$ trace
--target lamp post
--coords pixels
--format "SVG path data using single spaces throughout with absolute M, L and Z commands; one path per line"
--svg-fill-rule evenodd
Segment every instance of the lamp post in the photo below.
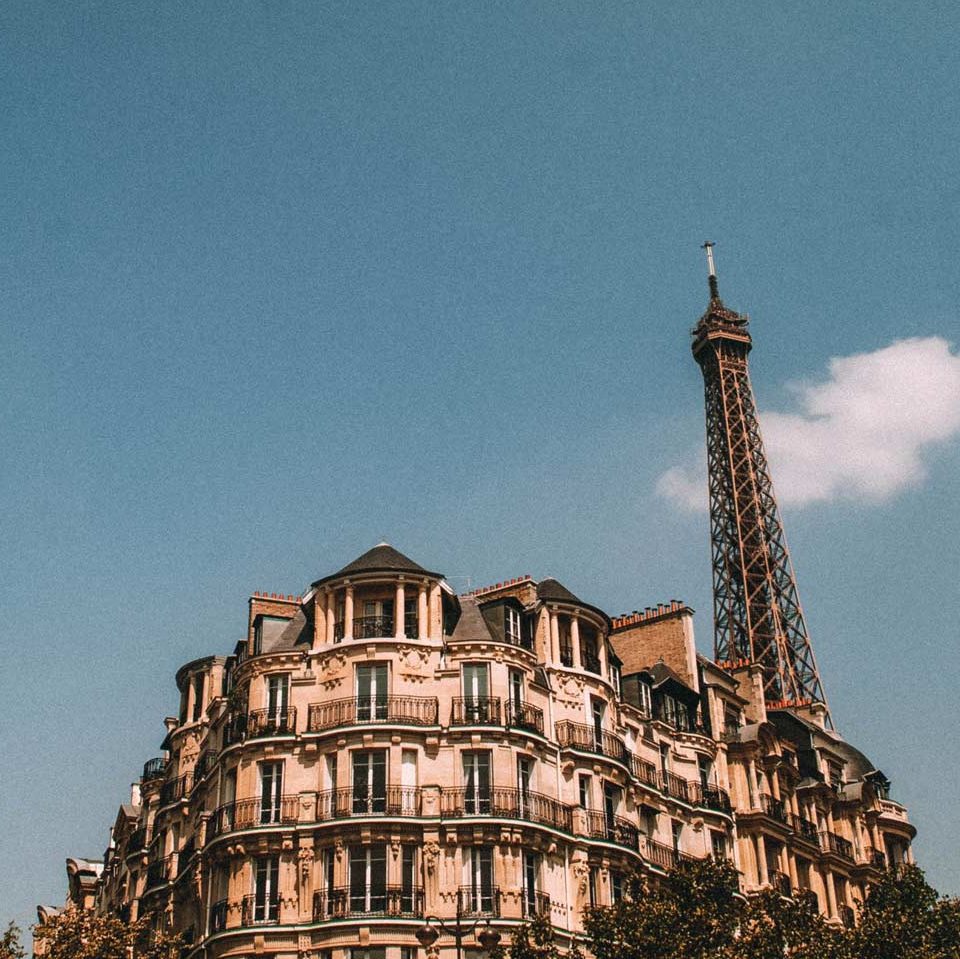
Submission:
M 457 951 L 457 959 L 462 959 L 462 940 L 483 924 L 481 931 L 476 936 L 482 948 L 488 953 L 499 944 L 501 936 L 492 926 L 489 918 L 483 919 L 478 918 L 468 924 L 463 923 L 458 909 L 455 924 L 451 926 L 437 916 L 426 916 L 425 923 L 415 934 L 418 941 L 429 954 L 439 937 L 441 931 L 455 938 Z

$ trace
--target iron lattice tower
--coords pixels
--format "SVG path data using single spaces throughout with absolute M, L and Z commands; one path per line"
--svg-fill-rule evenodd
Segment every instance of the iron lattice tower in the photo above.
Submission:
M 764 449 L 749 374 L 747 358 L 752 346 L 747 317 L 726 308 L 719 296 L 711 243 L 707 243 L 710 295 L 709 305 L 693 331 L 692 351 L 704 377 L 716 659 L 726 669 L 755 664 L 762 666 L 765 701 L 770 708 L 797 707 L 826 702 L 806 627 Z

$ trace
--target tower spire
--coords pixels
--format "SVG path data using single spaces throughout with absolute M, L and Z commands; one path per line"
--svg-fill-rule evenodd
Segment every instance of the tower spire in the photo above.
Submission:
M 753 663 L 762 666 L 765 702 L 769 708 L 802 707 L 826 702 L 799 600 L 796 582 L 763 445 L 747 362 L 752 345 L 747 316 L 728 309 L 719 298 L 711 242 L 706 244 L 711 301 L 693 332 L 692 351 L 704 377 L 714 604 L 714 643 L 716 661 L 729 668 Z

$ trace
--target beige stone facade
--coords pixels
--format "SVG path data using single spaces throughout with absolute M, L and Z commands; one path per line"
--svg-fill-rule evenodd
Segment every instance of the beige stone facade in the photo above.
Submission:
M 186 936 L 189 956 L 357 959 L 413 959 L 424 951 L 416 935 L 431 917 L 462 924 L 468 952 L 488 922 L 505 936 L 515 923 L 543 911 L 564 940 L 580 932 L 583 907 L 615 901 L 637 869 L 656 878 L 682 857 L 724 856 L 735 860 L 747 890 L 813 888 L 825 913 L 842 921 L 882 863 L 909 859 L 913 830 L 902 807 L 888 799 L 886 779 L 862 756 L 811 717 L 785 710 L 766 715 L 749 670 L 733 676 L 694 653 L 691 611 L 678 603 L 614 620 L 553 581 L 523 577 L 458 597 L 443 580 L 383 543 L 299 597 L 254 595 L 249 602 L 248 635 L 232 654 L 196 660 L 179 669 L 180 713 L 168 720 L 163 757 L 149 761 L 115 823 L 91 907 L 130 918 L 147 915 Z M 430 952 L 453 956 L 454 938 L 443 932 Z

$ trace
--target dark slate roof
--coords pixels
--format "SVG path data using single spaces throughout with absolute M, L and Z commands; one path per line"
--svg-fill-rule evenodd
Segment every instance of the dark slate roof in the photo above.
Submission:
M 409 572 L 422 574 L 436 578 L 442 578 L 441 574 L 430 572 L 397 550 L 389 544 L 384 542 L 377 545 L 335 573 L 321 578 L 311 585 L 316 586 L 330 580 L 368 572 Z
M 490 642 L 494 638 L 480 610 L 476 597 L 468 595 L 460 597 L 461 614 L 450 638 L 457 641 Z
M 549 577 L 537 583 L 537 596 L 539 601 L 554 601 L 573 604 L 592 611 L 598 614 L 609 624 L 611 619 L 604 611 L 582 600 L 554 578 Z
M 276 637 L 269 641 L 265 637 L 262 652 L 272 652 L 295 648 L 299 645 L 312 645 L 313 639 L 313 625 L 301 608 Z

